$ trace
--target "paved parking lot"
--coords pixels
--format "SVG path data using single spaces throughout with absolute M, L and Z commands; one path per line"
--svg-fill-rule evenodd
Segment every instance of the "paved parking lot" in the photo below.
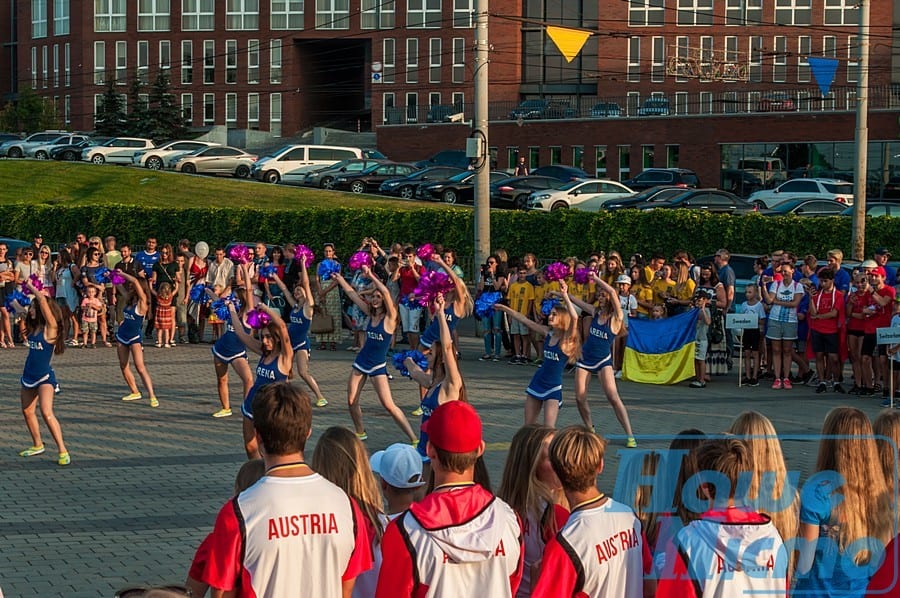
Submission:
M 63 389 L 55 405 L 73 461 L 70 467 L 58 468 L 50 436 L 44 431 L 47 454 L 25 460 L 16 454 L 30 443 L 18 406 L 18 380 L 27 350 L 22 348 L 0 350 L 0 585 L 6 596 L 109 596 L 127 584 L 182 582 L 196 546 L 210 530 L 217 511 L 231 493 L 234 475 L 243 460 L 240 416 L 215 420 L 209 415 L 218 408 L 209 345 L 189 345 L 170 349 L 146 347 L 146 357 L 162 406 L 151 410 L 146 399 L 128 404 L 118 399 L 128 391 L 121 379 L 113 349 L 70 349 L 53 362 Z M 765 387 L 737 389 L 734 376 L 714 380 L 705 390 L 620 383 L 641 447 L 664 447 L 672 434 L 691 426 L 711 432 L 725 430 L 736 413 L 753 408 L 771 417 L 783 440 L 790 467 L 806 474 L 814 463 L 817 446 L 814 438 L 829 408 L 842 404 L 857 405 L 874 417 L 881 401 L 832 394 L 816 395 L 810 387 L 778 392 Z M 493 480 L 498 483 L 510 438 L 523 421 L 522 394 L 534 368 L 476 361 L 482 343 L 469 332 L 462 338 L 463 367 L 471 397 L 484 419 L 488 463 Z M 351 425 L 343 400 L 352 352 L 315 352 L 311 367 L 331 405 L 314 411 L 313 445 L 321 431 L 332 425 Z M 595 423 L 612 440 L 601 484 L 610 489 L 623 440 L 618 426 L 595 381 L 590 391 Z M 403 438 L 389 417 L 381 411 L 371 389 L 362 396 L 372 452 Z M 391 384 L 396 401 L 409 413 L 418 399 L 415 384 L 397 376 Z M 559 426 L 579 423 L 569 376 Z M 238 385 L 231 381 L 232 397 L 239 395 Z

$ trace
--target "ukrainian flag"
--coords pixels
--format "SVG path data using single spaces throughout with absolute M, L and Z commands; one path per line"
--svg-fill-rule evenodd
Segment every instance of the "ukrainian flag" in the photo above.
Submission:
M 694 309 L 687 312 L 660 320 L 646 320 L 629 318 L 622 373 L 625 380 L 636 382 L 655 384 L 674 384 L 690 378 L 694 376 L 694 362 L 697 315 L 698 310 Z

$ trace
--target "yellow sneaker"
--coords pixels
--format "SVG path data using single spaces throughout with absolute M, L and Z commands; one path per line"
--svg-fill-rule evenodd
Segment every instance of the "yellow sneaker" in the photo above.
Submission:
M 419 439 L 414 439 L 416 440 L 411 441 L 411 445 L 413 448 L 417 448 L 419 443 Z
M 69 453 L 65 452 L 66 453 L 60 453 L 58 457 L 58 465 L 62 466 L 66 466 L 71 463 L 71 459 Z
M 33 446 L 19 452 L 19 456 L 24 457 L 29 457 L 39 455 L 45 452 L 45 449 L 43 445 L 37 447 Z
M 328 405 L 328 401 L 326 398 L 322 397 L 316 401 L 316 407 L 324 407 Z
M 137 392 L 139 393 L 132 393 L 122 397 L 122 401 L 131 401 L 140 400 L 142 397 L 141 393 Z
M 422 415 L 423 413 L 421 406 L 411 412 L 412 415 L 417 417 Z
M 159 406 L 159 402 L 157 398 L 155 397 L 151 397 L 150 400 L 150 407 L 155 408 Z
M 220 418 L 232 416 L 232 411 L 230 408 L 226 409 L 223 408 L 211 415 L 215 418 Z
M 625 448 L 637 448 L 637 442 L 635 438 L 633 437 L 629 437 L 626 442 L 625 446 L 627 447 Z

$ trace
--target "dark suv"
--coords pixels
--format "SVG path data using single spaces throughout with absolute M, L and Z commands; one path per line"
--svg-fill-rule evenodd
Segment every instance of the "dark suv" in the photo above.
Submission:
M 564 100 L 529 99 L 522 102 L 509 113 L 509 120 L 553 119 L 574 118 L 577 116 L 575 109 Z
M 670 185 L 684 187 L 696 188 L 700 187 L 700 182 L 695 172 L 687 169 L 673 168 L 650 168 L 645 170 L 635 177 L 621 182 L 635 191 L 639 191 L 660 185 Z

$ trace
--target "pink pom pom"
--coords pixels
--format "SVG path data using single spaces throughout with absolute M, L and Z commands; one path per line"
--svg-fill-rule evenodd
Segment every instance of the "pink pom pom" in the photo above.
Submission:
M 298 244 L 295 248 L 295 258 L 294 258 L 297 263 L 301 263 L 301 260 L 304 256 L 307 266 L 311 266 L 314 262 L 315 256 L 314 252 L 307 246 L 302 244 Z
M 434 247 L 431 243 L 425 243 L 417 249 L 417 256 L 423 261 L 431 261 L 432 256 L 435 252 Z
M 569 275 L 569 269 L 568 265 L 562 262 L 555 262 L 548 265 L 545 270 L 545 276 L 548 281 L 555 281 L 563 280 Z
M 590 269 L 586 268 L 577 268 L 574 273 L 574 281 L 578 284 L 588 284 L 591 279 L 591 273 Z
M 229 258 L 236 263 L 243 264 L 249 263 L 251 259 L 251 250 L 246 246 L 242 244 L 237 244 L 229 250 Z
M 424 306 L 430 305 L 436 298 L 440 294 L 446 294 L 452 291 L 455 287 L 452 280 L 448 275 L 443 272 L 433 271 L 427 271 L 421 276 L 418 285 L 414 290 L 414 294 L 418 303 Z
M 374 263 L 372 256 L 369 252 L 360 251 L 353 254 L 348 262 L 351 269 L 356 270 L 360 269 L 364 266 L 371 267 Z
M 271 320 L 271 316 L 265 311 L 258 309 L 253 309 L 247 315 L 247 322 L 250 327 L 254 329 L 260 329 L 268 325 Z
M 118 284 L 124 284 L 126 281 L 125 277 L 117 270 L 111 270 L 109 278 L 110 282 L 115 285 Z

